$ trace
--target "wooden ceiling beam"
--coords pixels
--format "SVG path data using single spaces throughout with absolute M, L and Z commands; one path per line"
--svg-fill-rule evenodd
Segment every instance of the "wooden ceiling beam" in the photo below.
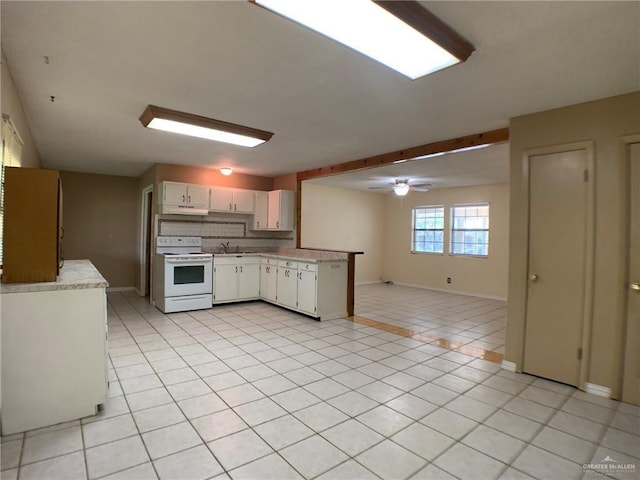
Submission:
M 502 128 L 480 133 L 431 143 L 365 158 L 319 168 L 298 172 L 297 177 L 298 181 L 344 173 L 352 171 L 373 168 L 404 160 L 408 160 L 418 157 L 440 153 L 445 153 L 464 148 L 488 144 L 489 145 L 504 143 L 509 140 L 509 128 Z

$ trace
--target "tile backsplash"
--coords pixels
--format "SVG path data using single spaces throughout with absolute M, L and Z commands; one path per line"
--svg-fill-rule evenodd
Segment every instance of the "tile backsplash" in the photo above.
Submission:
M 295 232 L 253 231 L 249 229 L 253 220 L 253 215 L 233 214 L 211 214 L 204 217 L 199 216 L 169 215 L 157 215 L 156 234 L 163 236 L 198 236 L 202 238 L 203 244 L 203 251 L 215 253 L 221 250 L 221 244 L 229 242 L 229 246 L 233 251 L 237 249 L 241 251 L 256 251 L 275 250 L 281 247 L 295 247 Z

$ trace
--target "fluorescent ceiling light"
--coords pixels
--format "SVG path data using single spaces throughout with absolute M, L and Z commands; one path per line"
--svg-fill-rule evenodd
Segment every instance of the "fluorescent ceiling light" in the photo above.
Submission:
M 186 113 L 149 105 L 140 117 L 140 121 L 145 127 L 183 134 L 211 140 L 234 144 L 247 147 L 254 147 L 267 141 L 272 137 L 273 133 L 192 114 Z
M 439 19 L 415 1 L 394 1 L 376 2 L 368 0 L 252 0 L 251 1 L 333 39 L 397 71 L 410 78 L 415 79 L 466 60 L 473 51 L 474 47 Z

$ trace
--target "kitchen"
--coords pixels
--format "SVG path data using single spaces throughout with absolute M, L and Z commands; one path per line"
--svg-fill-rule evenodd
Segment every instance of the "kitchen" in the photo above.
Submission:
M 373 413 L 350 423 L 331 408 L 353 417 L 368 413 L 346 413 L 350 407 L 337 400 L 343 394 L 352 400 L 368 391 L 358 384 L 366 379 L 352 372 L 335 380 L 341 373 L 329 371 L 339 364 L 320 362 L 318 369 L 292 362 L 317 362 L 316 352 L 298 352 L 296 342 L 314 342 L 301 334 L 343 341 L 346 334 L 379 343 L 383 339 L 353 325 L 349 334 L 344 330 L 350 328 L 339 320 L 314 321 L 265 302 L 216 305 L 209 309 L 169 314 L 170 323 L 161 312 L 137 293 L 153 295 L 154 271 L 147 277 L 143 259 L 152 257 L 156 245 L 151 234 L 148 241 L 141 226 L 159 211 L 159 195 L 155 195 L 151 204 L 142 194 L 150 186 L 154 189 L 165 181 L 264 192 L 283 190 L 296 192 L 296 201 L 303 201 L 302 220 L 294 219 L 295 232 L 245 233 L 225 232 L 223 235 L 196 235 L 171 230 L 177 222 L 171 222 L 168 215 L 159 225 L 152 224 L 147 230 L 157 235 L 160 228 L 167 228 L 167 236 L 204 237 L 203 251 L 218 253 L 226 243 L 241 250 L 292 249 L 296 246 L 364 251 L 356 260 L 355 278 L 362 283 L 380 280 L 386 264 L 391 265 L 394 280 L 417 283 L 411 276 L 419 277 L 412 267 L 428 261 L 404 252 L 401 243 L 387 243 L 400 224 L 378 220 L 380 237 L 365 236 L 361 225 L 349 221 L 348 210 L 335 206 L 333 220 L 339 221 L 339 228 L 332 229 L 331 218 L 311 217 L 312 208 L 337 196 L 331 189 L 308 188 L 314 199 L 305 195 L 306 182 L 299 187 L 294 173 L 510 125 L 510 135 L 516 140 L 510 159 L 506 159 L 513 172 L 518 172 L 521 151 L 527 148 L 595 138 L 598 146 L 598 209 L 614 214 L 601 216 L 597 227 L 597 249 L 615 246 L 620 253 L 625 249 L 622 232 L 624 223 L 623 199 L 609 194 L 612 191 L 625 192 L 627 177 L 622 173 L 621 162 L 604 162 L 613 156 L 615 136 L 638 131 L 623 105 L 637 100 L 629 93 L 638 89 L 634 75 L 623 74 L 637 62 L 628 32 L 633 32 L 634 4 L 622 4 L 615 8 L 594 3 L 588 10 L 569 14 L 571 5 L 548 6 L 544 12 L 536 10 L 533 5 L 476 6 L 475 15 L 455 11 L 457 7 L 433 4 L 435 12 L 453 21 L 456 17 L 465 30 L 486 41 L 466 63 L 428 78 L 429 90 L 422 90 L 420 81 L 408 84 L 390 72 L 380 73 L 371 64 L 352 53 L 345 53 L 335 45 L 323 50 L 318 39 L 285 41 L 280 35 L 293 35 L 298 29 L 250 4 L 241 2 L 202 2 L 208 14 L 194 13 L 198 6 L 158 5 L 155 15 L 164 19 L 166 29 L 174 22 L 215 17 L 215 29 L 208 22 L 195 22 L 212 40 L 201 46 L 181 37 L 174 46 L 163 50 L 167 55 L 176 54 L 173 64 L 181 64 L 184 71 L 193 72 L 194 87 L 183 102 L 183 110 L 208 114 L 202 102 L 217 105 L 210 115 L 276 131 L 259 154 L 259 148 L 242 154 L 242 162 L 223 147 L 211 147 L 209 141 L 173 140 L 142 127 L 137 119 L 148 104 L 159 100 L 184 72 L 166 72 L 158 67 L 142 69 L 133 66 L 142 60 L 133 57 L 130 49 L 116 47 L 122 28 L 146 25 L 141 19 L 149 16 L 143 5 L 122 5 L 123 11 L 110 10 L 106 5 L 97 4 L 99 15 L 73 3 L 52 7 L 40 20 L 3 5 L 2 113 L 8 112 L 24 141 L 22 166 L 60 169 L 64 192 L 65 258 L 90 259 L 109 283 L 110 348 L 118 349 L 112 353 L 113 368 L 110 368 L 110 380 L 120 393 L 112 392 L 115 407 L 96 422 L 83 422 L 64 429 L 65 434 L 73 435 L 73 447 L 63 449 L 60 454 L 36 455 L 34 448 L 43 435 L 60 440 L 64 434 L 59 431 L 6 439 L 2 452 L 22 449 L 17 443 L 25 442 L 23 465 L 3 462 L 3 477 L 22 471 L 22 478 L 46 463 L 65 462 L 68 467 L 83 465 L 84 476 L 99 477 L 128 470 L 143 478 L 178 478 L 170 465 L 173 456 L 176 465 L 207 465 L 203 478 L 238 469 L 238 477 L 251 464 L 292 478 L 301 473 L 310 478 L 335 468 L 352 468 L 362 476 L 373 470 L 383 477 L 384 467 L 375 463 L 373 457 L 387 458 L 392 466 L 393 453 L 406 460 L 404 467 L 397 467 L 408 476 L 425 464 L 413 456 L 435 459 L 428 467 L 437 474 L 436 467 L 461 474 L 446 459 L 467 448 L 455 439 L 453 444 L 431 432 L 431 437 L 452 448 L 438 458 L 414 450 L 419 442 L 404 442 L 401 435 L 392 441 L 384 441 L 366 452 L 355 452 L 352 445 L 342 445 L 337 431 L 324 441 L 317 435 L 283 447 L 268 430 L 295 426 L 298 433 L 313 424 L 310 413 L 298 413 L 310 408 L 310 412 L 325 412 L 316 418 L 344 420 L 344 430 L 367 434 L 372 440 L 378 432 L 363 430 L 360 425 L 373 426 L 383 432 Z M 580 31 L 580 20 L 604 31 L 594 37 L 609 39 L 613 45 L 624 46 L 621 55 L 599 55 L 599 48 L 584 48 L 589 36 L 581 37 L 581 47 L 567 54 L 566 63 L 549 62 L 546 68 L 557 69 L 543 72 L 538 62 L 523 69 L 521 53 L 531 40 L 504 18 L 517 13 L 541 29 L 550 28 L 557 34 Z M 616 389 L 616 384 L 609 379 L 616 376 L 618 360 L 613 361 L 605 351 L 609 347 L 620 349 L 619 327 L 624 299 L 617 294 L 605 295 L 617 301 L 603 301 L 600 295 L 596 298 L 596 327 L 604 345 L 594 347 L 592 382 Z M 95 30 L 114 28 L 104 36 L 115 41 L 110 44 L 90 40 L 86 30 L 55 54 L 44 51 L 36 56 L 23 44 L 9 42 L 17 27 L 42 34 L 54 46 L 60 35 L 55 31 L 73 35 L 74 26 L 88 22 Z M 586 64 L 609 66 L 600 70 L 618 72 L 619 75 L 607 75 L 608 80 L 589 92 L 548 79 L 567 78 L 567 71 L 580 71 L 584 64 L 580 52 L 597 57 Z M 201 349 L 207 343 L 228 341 L 236 336 L 240 345 L 247 340 L 236 331 L 242 328 L 264 343 L 269 340 L 271 349 L 251 353 L 252 361 L 244 350 L 240 356 L 237 345 L 221 345 L 217 361 Z M 600 285 L 621 285 L 626 257 L 621 253 L 609 262 L 598 262 L 598 289 Z M 496 189 L 500 198 L 516 196 L 509 213 L 509 201 L 500 204 L 506 206 L 509 221 L 517 236 L 503 239 L 513 248 L 513 242 L 522 241 L 518 214 L 525 214 L 518 196 L 508 185 Z M 68 91 L 58 79 L 65 49 L 86 48 L 87 51 L 75 56 L 85 67 L 74 71 L 75 81 L 68 81 Z M 202 81 L 202 67 L 189 63 L 193 58 L 210 58 L 214 51 L 220 62 L 214 70 L 218 79 L 215 88 L 228 92 L 223 97 L 212 95 L 210 80 Z M 227 62 L 229 54 L 225 40 L 235 34 L 233 26 L 243 25 L 243 40 L 236 47 L 246 53 L 255 48 L 255 56 L 240 56 L 249 61 L 237 66 Z M 515 80 L 507 72 L 528 72 L 538 80 L 531 79 L 536 85 L 546 85 L 546 92 L 553 98 L 539 103 L 523 93 L 521 85 L 530 79 L 519 78 Z M 509 68 L 505 65 L 497 70 L 505 75 L 495 75 L 496 64 L 489 64 L 478 71 L 483 54 L 511 52 L 519 60 Z M 261 26 L 269 25 L 277 55 L 267 59 L 259 42 L 253 41 Z M 373 193 L 360 193 L 361 201 L 393 213 L 402 200 L 390 196 L 388 200 L 375 200 L 379 195 Z M 615 127 L 604 127 L 595 120 L 594 108 L 617 113 L 605 118 L 626 118 Z M 233 457 L 232 449 L 224 445 L 252 445 L 262 455 L 260 458 Z M 495 17 L 492 32 L 510 32 L 508 41 L 476 30 L 485 23 L 471 20 Z M 177 451 L 158 447 L 164 431 L 184 441 L 184 448 Z M 314 446 L 323 467 L 319 470 L 303 461 L 306 446 Z M 330 402 L 301 406 L 312 399 L 306 394 L 323 395 L 323 387 L 336 396 Z M 584 125 L 573 121 L 577 116 L 598 126 L 588 131 L 569 132 L 568 124 Z M 284 416 L 259 422 L 251 418 L 248 405 L 260 406 L 260 413 Z M 425 409 L 430 406 L 423 403 L 437 398 L 434 393 L 446 394 L 434 386 L 430 396 L 410 398 L 413 405 Z M 506 297 L 506 282 L 489 285 L 482 294 Z M 57 156 L 56 139 L 71 138 L 74 147 Z M 494 455 L 490 462 L 477 444 L 469 449 L 480 466 L 481 458 L 494 467 Z M 88 86 L 98 77 L 108 78 L 109 70 L 114 72 L 111 82 L 92 91 Z M 262 332 L 263 324 L 278 330 L 295 328 L 274 339 L 268 338 L 273 332 Z M 507 278 L 506 268 L 519 269 L 521 260 L 501 263 L 501 278 Z M 227 425 L 228 436 L 217 437 L 210 430 L 211 425 Z M 216 226 L 234 213 L 218 213 L 207 215 Z M 487 261 L 464 258 L 459 265 L 486 267 Z M 464 269 L 454 277 L 453 287 L 428 282 L 427 287 L 455 289 L 457 279 L 466 274 Z M 614 33 L 594 19 L 605 18 L 621 27 Z M 461 68 L 466 72 L 462 89 L 446 89 L 456 82 Z M 105 468 L 100 456 L 112 450 L 110 458 L 117 470 Z M 560 108 L 550 113 L 529 114 L 551 108 L 578 104 L 573 112 Z M 481 89 L 484 95 L 465 95 L 466 102 L 459 101 L 460 92 Z M 234 221 L 249 226 L 251 214 L 238 214 Z M 78 453 L 84 451 L 79 431 L 87 433 L 86 461 Z M 372 410 L 372 412 L 388 412 L 383 418 L 392 418 L 400 424 L 407 421 L 386 410 Z M 332 71 L 335 78 L 324 85 L 320 72 Z M 588 101 L 616 95 L 624 95 L 592 106 Z M 615 318 L 615 329 L 603 328 L 603 318 Z M 230 165 L 235 169 L 231 176 L 223 176 L 219 168 Z M 171 358 L 159 358 L 170 344 L 175 351 Z M 285 415 L 266 400 L 271 400 L 286 411 L 293 411 L 297 416 Z M 553 136 L 542 127 L 545 123 L 554 124 L 557 135 Z M 127 84 L 128 93 L 116 94 L 111 88 Z M 626 453 L 620 445 L 611 456 L 620 460 Z M 419 105 L 429 104 L 429 112 L 416 117 Z M 353 84 L 346 65 L 360 72 Z M 394 115 L 388 103 L 393 98 L 401 115 Z M 510 345 L 518 345 L 517 329 L 512 330 Z M 411 84 L 414 92 L 405 97 L 399 93 Z M 506 373 L 490 372 L 496 384 Z M 116 462 L 127 451 L 132 452 L 128 462 Z M 47 79 L 37 87 L 30 87 L 33 78 Z M 120 64 L 107 65 L 107 58 L 120 57 Z M 535 475 L 524 463 L 518 463 L 515 467 Z M 344 362 L 362 362 L 362 357 L 345 357 Z M 401 381 L 414 381 L 412 378 L 397 376 L 394 389 Z M 520 283 L 509 281 L 509 296 L 512 288 L 521 289 Z M 144 382 L 153 387 L 148 391 L 136 391 Z M 506 358 L 517 362 L 517 347 Z M 620 411 L 611 414 L 617 418 L 634 414 Z M 280 64 L 283 76 L 277 78 L 272 74 Z M 292 357 L 276 359 L 284 348 Z M 202 336 L 198 344 L 178 345 Z M 271 371 L 279 373 L 272 377 L 254 378 Z M 279 106 L 270 112 L 261 101 Z M 297 76 L 301 71 L 312 72 L 305 80 Z M 224 468 L 216 465 L 212 452 L 223 462 Z M 263 357 L 265 365 L 247 365 Z M 323 103 L 331 104 L 334 113 L 328 114 Z M 254 436 L 269 440 L 269 449 Z M 208 411 L 203 415 L 201 409 L 206 397 Z M 397 349 L 396 339 L 384 348 Z M 100 437 L 97 430 L 104 427 L 109 432 Z M 350 394 L 338 393 L 343 387 L 353 390 Z M 382 390 L 369 394 L 381 400 Z M 275 393 L 275 386 L 292 389 Z M 328 356 L 335 348 L 322 346 Z M 106 104 L 119 104 L 116 113 Z M 536 133 L 528 137 L 523 133 L 533 128 Z M 224 340 L 212 337 L 226 331 Z M 234 405 L 219 411 L 210 411 L 224 405 Z M 251 382 L 237 383 L 242 378 L 253 378 Z M 585 81 L 590 75 L 572 75 Z M 140 38 L 155 38 L 152 31 Z M 142 213 L 147 208 L 152 212 L 150 218 Z M 563 38 L 565 45 L 573 45 L 571 39 Z M 607 432 L 621 430 L 605 425 Z M 415 425 L 406 433 L 422 430 Z M 157 73 L 163 71 L 163 81 L 158 81 Z M 509 178 L 512 183 L 518 181 L 515 173 Z M 486 116 L 474 113 L 486 108 Z M 116 131 L 124 134 L 116 143 Z M 101 26 L 90 19 L 102 18 Z M 384 178 L 377 181 L 386 184 L 392 179 Z M 310 227 L 321 233 L 311 236 Z M 263 347 L 249 343 L 247 349 Z M 380 376 L 382 371 L 364 370 Z M 342 445 L 337 453 L 331 445 Z M 297 465 L 294 473 L 286 465 Z M 526 447 L 527 452 L 535 451 L 533 445 Z M 39 57 L 47 54 L 49 64 Z M 328 68 L 329 65 L 342 65 L 339 69 Z M 357 470 L 364 464 L 370 471 Z M 76 120 L 72 128 L 65 121 Z M 437 411 L 452 412 L 443 406 Z M 308 54 L 322 51 L 316 58 Z M 327 232 L 335 232 L 333 242 Z M 480 284 L 475 276 L 470 284 Z M 179 360 L 188 359 L 187 368 Z M 243 73 L 250 65 L 252 74 Z M 382 82 L 377 91 L 374 81 Z M 322 124 L 327 130 L 315 131 Z M 304 242 L 295 243 L 299 234 Z M 562 118 L 560 126 L 552 120 Z M 402 362 L 393 356 L 394 365 Z M 268 399 L 260 396 L 269 390 Z M 283 453 L 274 456 L 270 449 Z M 392 404 L 400 410 L 400 401 Z M 113 48 L 123 55 L 113 55 Z M 207 364 L 197 363 L 207 357 Z M 429 427 L 439 431 L 434 422 Z M 198 441 L 190 429 L 197 431 Z M 167 369 L 170 364 L 181 368 Z M 169 398 L 177 399 L 174 407 Z M 343 191 L 345 199 L 352 194 Z M 393 131 L 393 136 L 380 133 Z M 481 272 L 472 273 L 483 279 Z M 253 478 L 259 470 L 251 470 Z M 599 249 L 598 258 L 605 254 Z M 181 382 L 174 383 L 179 374 Z

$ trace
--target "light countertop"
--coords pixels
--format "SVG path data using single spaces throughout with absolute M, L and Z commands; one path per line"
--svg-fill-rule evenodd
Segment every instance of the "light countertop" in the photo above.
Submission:
M 281 249 L 277 251 L 261 252 L 228 253 L 226 254 L 214 253 L 214 256 L 220 256 L 232 257 L 237 256 L 257 256 L 265 258 L 274 258 L 278 259 L 298 261 L 314 263 L 331 262 L 340 262 L 348 260 L 348 254 L 340 252 L 289 248 L 287 249 Z
M 89 260 L 66 260 L 60 272 L 59 279 L 55 282 L 27 283 L 20 283 L 2 284 L 0 288 L 0 293 L 4 294 L 15 293 L 23 293 L 47 291 L 99 288 L 106 288 L 109 284 Z

